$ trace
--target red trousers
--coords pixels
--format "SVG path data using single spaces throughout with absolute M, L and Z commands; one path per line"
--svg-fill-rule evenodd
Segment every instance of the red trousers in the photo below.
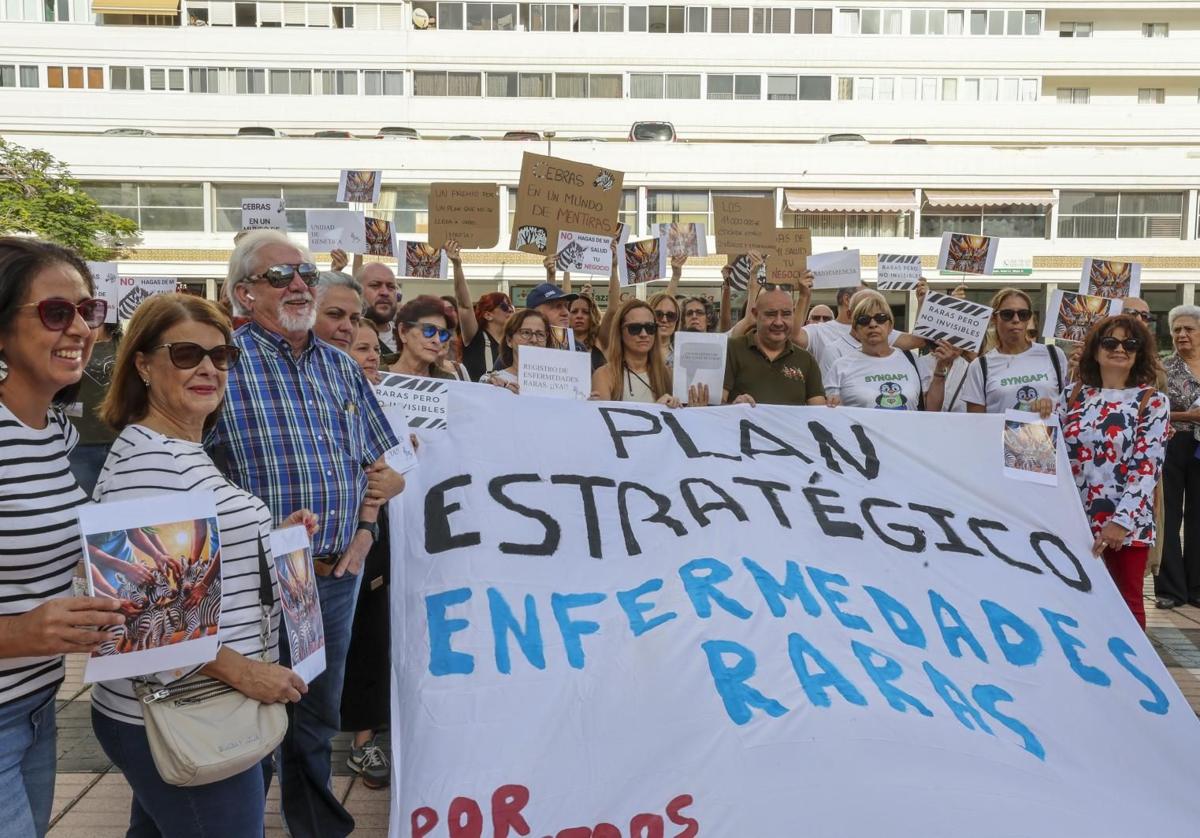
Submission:
M 1140 626 L 1144 629 L 1146 624 L 1143 592 L 1145 568 L 1148 560 L 1148 546 L 1127 546 L 1114 550 L 1106 550 L 1103 555 L 1106 566 L 1118 589 Z

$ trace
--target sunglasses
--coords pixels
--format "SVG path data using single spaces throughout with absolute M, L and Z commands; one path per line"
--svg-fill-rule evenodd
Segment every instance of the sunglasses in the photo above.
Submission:
M 24 305 L 19 308 L 34 307 L 44 327 L 53 331 L 65 331 L 71 324 L 77 315 L 81 317 L 89 329 L 97 328 L 104 323 L 108 306 L 107 301 L 96 298 L 88 298 L 75 305 L 64 299 L 50 299 Z
M 656 320 L 664 321 L 670 323 L 676 322 L 678 318 L 677 312 L 673 311 L 664 311 L 656 310 L 654 313 Z
M 1111 336 L 1106 336 L 1099 339 L 1099 345 L 1105 350 L 1110 352 L 1114 351 L 1119 347 L 1123 348 L 1127 353 L 1134 353 L 1140 348 L 1141 342 L 1138 338 L 1134 338 L 1118 339 Z
M 1027 308 L 1022 309 L 1000 309 L 995 312 L 1000 319 L 1006 322 L 1011 322 L 1015 319 L 1024 322 L 1028 321 L 1032 316 L 1032 311 Z
M 506 312 L 510 313 L 516 310 L 510 301 L 504 300 L 500 302 L 494 307 Z
M 888 314 L 878 313 L 874 315 L 861 315 L 855 318 L 855 324 L 860 327 L 865 327 L 873 322 L 881 325 L 890 322 L 892 318 Z
M 631 336 L 635 337 L 643 334 L 652 336 L 657 334 L 658 328 L 657 323 L 627 323 L 624 326 L 626 332 Z
M 809 322 L 817 323 L 826 322 L 833 320 L 833 316 L 819 315 L 811 315 L 809 318 Z
M 409 321 L 405 321 L 405 325 L 411 328 L 419 328 L 422 336 L 427 339 L 433 338 L 436 335 L 440 343 L 445 343 L 449 341 L 451 335 L 448 330 L 437 327 L 432 324 Z
M 213 365 L 217 370 L 226 371 L 237 365 L 241 351 L 238 347 L 226 344 L 218 345 L 208 349 L 192 342 L 179 342 L 175 343 L 166 343 L 153 347 L 151 351 L 166 348 L 173 366 L 185 370 L 196 368 L 206 356 L 211 359 Z
M 1144 322 L 1150 324 L 1157 322 L 1157 316 L 1150 312 L 1145 312 L 1133 310 L 1129 310 L 1122 312 L 1139 318 Z
M 293 264 L 282 264 L 270 266 L 260 274 L 250 276 L 249 279 L 260 280 L 265 280 L 271 287 L 279 289 L 286 288 L 297 274 L 307 286 L 313 286 L 318 282 L 319 272 L 316 265 L 306 262 Z

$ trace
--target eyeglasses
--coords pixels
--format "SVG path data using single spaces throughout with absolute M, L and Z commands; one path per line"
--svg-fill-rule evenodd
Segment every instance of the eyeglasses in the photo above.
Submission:
M 676 322 L 678 318 L 678 313 L 674 311 L 664 310 L 655 310 L 654 315 L 656 320 L 672 323 Z
M 515 335 L 523 341 L 545 344 L 548 334 L 544 331 L 523 328 L 516 330 Z
M 19 308 L 34 307 L 44 327 L 53 331 L 65 331 L 74 320 L 77 314 L 82 318 L 89 329 L 97 328 L 104 323 L 108 306 L 107 301 L 96 298 L 90 298 L 75 304 L 63 299 L 50 299 L 24 305 Z
M 658 328 L 657 323 L 628 323 L 623 325 L 626 332 L 631 336 L 635 337 L 643 334 L 652 336 L 657 334 Z
M 891 316 L 883 313 L 878 313 L 874 315 L 861 315 L 855 318 L 855 324 L 860 327 L 865 327 L 873 322 L 881 325 L 885 323 L 891 322 Z
M 1032 316 L 1032 311 L 1027 308 L 1022 309 L 999 309 L 994 313 L 1002 320 L 1006 322 L 1012 322 L 1014 318 L 1022 322 L 1028 321 Z
M 448 342 L 450 338 L 450 332 L 446 329 L 439 328 L 432 324 L 409 321 L 405 321 L 405 325 L 411 328 L 419 328 L 422 336 L 427 339 L 433 338 L 436 335 L 440 343 L 444 343 Z
M 279 289 L 286 288 L 297 274 L 306 285 L 310 287 L 317 284 L 319 277 L 319 272 L 316 265 L 306 262 L 291 264 L 281 264 L 270 266 L 261 273 L 248 278 L 256 280 L 265 280 L 271 287 Z
M 1127 353 L 1134 353 L 1140 348 L 1141 342 L 1138 338 L 1132 338 L 1118 339 L 1111 336 L 1106 336 L 1099 339 L 1099 345 L 1107 351 L 1112 352 L 1119 347 L 1123 348 Z
M 1152 313 L 1147 311 L 1145 312 L 1138 310 L 1125 310 L 1125 313 L 1139 318 L 1144 322 L 1148 324 L 1152 324 L 1157 322 L 1157 316 Z
M 808 319 L 809 322 L 816 323 L 827 322 L 833 320 L 833 316 L 819 315 L 810 315 Z
M 175 343 L 166 343 L 153 347 L 151 351 L 166 348 L 173 365 L 180 369 L 192 369 L 200 365 L 205 357 L 209 357 L 217 370 L 227 371 L 236 365 L 240 357 L 241 350 L 234 345 L 223 344 L 207 349 L 193 342 L 177 342 Z

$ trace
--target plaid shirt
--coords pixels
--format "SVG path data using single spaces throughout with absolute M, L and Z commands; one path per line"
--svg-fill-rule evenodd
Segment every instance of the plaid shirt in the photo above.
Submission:
M 236 330 L 233 342 L 243 351 L 239 363 L 229 374 L 224 407 L 208 441 L 210 449 L 223 449 L 232 482 L 266 502 L 277 526 L 293 512 L 306 507 L 319 516 L 319 528 L 312 541 L 314 555 L 344 552 L 354 535 L 366 484 L 365 468 L 398 443 L 364 376 L 349 356 L 312 336 L 297 360 L 286 340 L 252 322 Z

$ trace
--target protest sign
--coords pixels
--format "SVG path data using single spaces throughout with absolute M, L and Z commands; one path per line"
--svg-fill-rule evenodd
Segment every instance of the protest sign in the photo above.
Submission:
M 367 255 L 390 256 L 395 255 L 395 237 L 392 222 L 382 219 L 367 217 L 364 221 L 364 238 Z
M 242 231 L 260 229 L 275 229 L 283 231 L 288 230 L 285 203 L 283 198 L 242 198 L 241 203 L 241 227 Z
M 308 684 L 324 671 L 326 666 L 324 633 L 309 536 L 303 526 L 293 526 L 270 532 L 270 543 L 276 574 L 284 627 L 290 652 L 291 669 Z
M 1113 299 L 1123 299 L 1127 297 L 1138 297 L 1140 293 L 1141 263 L 1093 259 L 1084 259 L 1083 265 L 1079 293 Z
M 428 242 L 442 247 L 448 240 L 455 240 L 463 249 L 482 249 L 495 247 L 498 241 L 500 214 L 498 184 L 462 183 L 434 183 L 430 185 L 428 225 Z
M 747 290 L 750 277 L 751 263 L 751 258 L 749 254 L 740 254 L 731 258 L 727 264 L 730 270 L 728 281 L 732 289 L 742 292 Z M 765 282 L 767 276 L 765 263 L 760 263 L 757 272 L 756 281 Z
M 915 288 L 919 282 L 922 272 L 920 255 L 879 254 L 877 264 L 877 275 L 876 290 L 883 291 L 911 290 Z
M 126 601 L 133 610 L 86 661 L 83 681 L 87 683 L 164 672 L 180 677 L 187 668 L 215 659 L 222 601 L 221 542 L 213 493 L 198 491 L 182 493 L 165 493 L 131 500 L 81 506 L 77 509 L 88 594 Z M 198 589 L 204 593 L 193 602 L 192 593 Z
M 1003 474 L 1010 479 L 1053 485 L 1057 483 L 1058 448 L 1060 436 L 1057 417 L 1053 414 L 1044 421 L 1035 413 L 1011 409 L 1006 411 L 1003 432 Z
M 365 216 L 362 211 L 348 210 L 307 210 L 306 215 L 306 227 L 309 249 L 313 252 L 329 252 L 335 249 L 341 249 L 351 254 L 364 253 L 366 249 L 365 232 Z
M 940 271 L 944 271 L 983 275 L 992 275 L 997 256 L 998 238 L 979 235 L 945 232 L 942 237 L 937 266 Z
M 729 338 L 723 333 L 682 332 L 677 330 L 674 335 L 673 394 L 682 403 L 689 404 L 689 387 L 696 385 L 708 385 L 709 395 L 707 404 L 714 405 L 720 404 L 724 379 L 727 346 Z
M 988 306 L 936 292 L 929 292 L 918 314 L 912 333 L 918 336 L 937 341 L 944 341 L 963 350 L 974 352 L 979 351 L 992 316 L 992 309 Z
M 116 262 L 101 262 L 87 261 L 87 265 L 93 277 L 96 290 L 96 297 L 104 300 L 108 303 L 105 321 L 107 323 L 118 323 L 118 308 L 120 298 L 118 268 Z
M 341 170 L 336 201 L 344 203 L 361 203 L 374 204 L 378 203 L 381 191 L 382 181 L 382 172 L 378 170 Z
M 1123 310 L 1123 300 L 1080 294 L 1059 289 L 1054 291 L 1051 295 L 1043 327 L 1043 337 L 1058 339 L 1070 342 L 1082 342 L 1093 325 L 1104 318 L 1118 314 Z
M 407 278 L 446 280 L 448 276 L 448 258 L 444 249 L 425 242 L 401 240 L 397 242 L 396 254 L 398 259 L 397 276 Z
M 658 235 L 667 237 L 667 252 L 670 257 L 685 256 L 708 256 L 706 230 L 705 225 L 701 223 L 659 223 L 658 228 Z
M 755 252 L 764 254 L 774 252 L 776 240 L 776 216 L 774 199 L 770 197 L 742 197 L 713 195 L 714 226 L 717 252 L 728 255 Z
M 1074 482 L 1013 484 L 1002 477 L 1002 415 L 898 414 L 887 411 L 758 405 L 674 410 L 655 405 L 513 399 L 499 388 L 469 387 L 452 405 L 450 430 L 422 447 L 422 463 L 392 507 L 392 740 L 394 759 L 390 834 L 429 838 L 457 834 L 446 826 L 489 817 L 531 835 L 898 836 L 1130 836 L 1147 834 L 1146 810 L 1130 800 L 1153 801 L 1154 832 L 1189 836 L 1195 829 L 1194 756 L 1200 746 L 1200 724 L 1099 561 Z
M 848 287 L 861 284 L 861 263 L 859 250 L 853 250 L 843 250 L 811 255 L 807 259 L 807 269 L 813 273 L 813 289 Z
M 626 243 L 623 247 L 623 258 L 618 261 L 619 284 L 623 286 L 648 282 L 664 278 L 667 274 L 667 259 L 666 236 Z
M 612 266 L 612 252 L 613 242 L 611 236 L 578 233 L 564 230 L 559 232 L 556 251 L 556 269 L 561 272 L 600 275 L 610 275 Z
M 799 288 L 802 279 L 808 268 L 807 261 L 812 252 L 811 230 L 804 228 L 778 228 L 776 232 L 775 249 L 767 258 L 767 282 L 790 285 L 794 288 Z
M 525 152 L 523 158 L 509 249 L 544 254 L 557 242 L 558 234 L 563 229 L 613 237 L 617 232 L 617 219 L 622 195 L 623 173 L 589 164 Z
M 117 307 L 117 315 L 122 320 L 129 320 L 141 304 L 155 295 L 175 292 L 177 288 L 177 280 L 172 277 L 118 277 L 118 289 L 119 299 Z
M 449 391 L 445 381 L 422 376 L 414 376 L 395 373 L 381 373 L 380 381 L 375 387 L 376 395 L 381 405 L 399 407 L 407 418 L 407 426 L 412 429 L 433 430 L 445 430 L 449 401 Z
M 591 364 L 590 353 L 530 346 L 522 346 L 520 351 L 521 359 L 518 372 L 518 384 L 521 395 L 543 396 L 561 399 L 587 400 L 591 392 Z

